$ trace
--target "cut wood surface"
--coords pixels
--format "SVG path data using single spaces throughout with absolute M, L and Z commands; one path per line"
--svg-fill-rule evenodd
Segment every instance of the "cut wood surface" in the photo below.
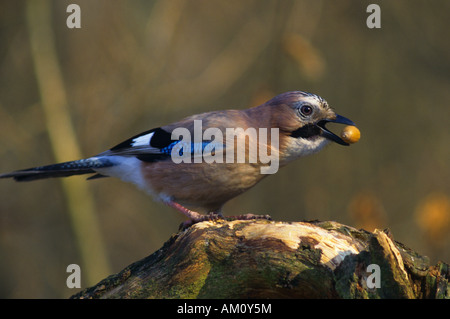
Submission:
M 420 255 L 393 239 L 388 230 L 369 232 L 333 222 L 283 222 L 263 220 L 232 221 L 218 220 L 198 223 L 172 236 L 160 249 L 149 256 L 130 265 L 117 274 L 111 276 L 71 297 L 74 298 L 446 298 L 450 298 L 449 265 L 440 261 L 435 267 L 430 265 L 428 258 Z

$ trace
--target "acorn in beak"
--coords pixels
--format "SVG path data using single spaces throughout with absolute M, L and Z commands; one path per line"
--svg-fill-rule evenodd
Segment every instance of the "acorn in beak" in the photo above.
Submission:
M 341 145 L 347 146 L 350 144 L 346 142 L 341 138 L 326 128 L 325 125 L 330 122 L 335 123 L 344 124 L 352 126 L 356 126 L 356 124 L 352 121 L 340 115 L 336 114 L 336 117 L 333 119 L 326 119 L 322 120 L 315 124 L 316 127 L 320 129 L 319 135 L 323 136 L 324 137 Z

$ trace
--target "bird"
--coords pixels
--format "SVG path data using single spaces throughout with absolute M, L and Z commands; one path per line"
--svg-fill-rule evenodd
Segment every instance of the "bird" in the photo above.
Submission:
M 91 174 L 88 180 L 106 177 L 115 177 L 134 184 L 155 198 L 185 215 L 187 219 L 185 225 L 224 217 L 222 210 L 225 203 L 253 187 L 264 178 L 277 172 L 278 167 L 282 167 L 299 158 L 318 152 L 331 142 L 346 146 L 350 145 L 325 127 L 330 122 L 356 126 L 354 122 L 336 113 L 329 105 L 327 101 L 318 95 L 303 91 L 290 91 L 278 95 L 261 105 L 244 109 L 233 109 L 214 111 L 193 115 L 176 122 L 149 130 L 132 137 L 106 151 L 92 157 L 66 162 L 19 170 L 0 175 L 0 178 L 11 178 L 20 182 L 56 177 L 66 177 L 74 175 Z M 271 218 L 266 215 L 245 214 L 232 217 L 239 219 Z

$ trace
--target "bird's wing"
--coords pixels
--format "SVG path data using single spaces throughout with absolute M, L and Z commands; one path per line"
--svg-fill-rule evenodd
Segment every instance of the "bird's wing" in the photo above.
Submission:
M 169 146 L 176 141 L 171 139 L 171 133 L 166 131 L 161 128 L 155 128 L 141 133 L 132 137 L 104 152 L 99 154 L 98 156 L 134 156 L 140 158 L 141 156 L 143 160 L 147 159 L 148 161 L 159 160 L 170 156 L 168 149 Z
M 149 130 L 135 136 L 115 146 L 107 151 L 97 155 L 98 156 L 133 156 L 145 162 L 154 162 L 164 160 L 171 157 L 173 148 L 183 140 L 172 138 L 172 133 L 162 128 L 154 128 L 156 129 Z M 191 156 L 201 156 L 201 153 L 210 142 L 208 141 L 203 141 L 200 143 L 194 143 L 189 140 L 189 144 Z M 176 150 L 182 155 L 183 151 L 186 151 L 186 146 L 177 145 L 180 146 Z

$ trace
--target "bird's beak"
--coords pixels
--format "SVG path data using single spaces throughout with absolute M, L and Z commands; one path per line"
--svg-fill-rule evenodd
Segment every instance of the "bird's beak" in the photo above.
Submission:
M 329 122 L 344 124 L 354 126 L 356 126 L 354 122 L 344 117 L 337 114 L 336 113 L 336 117 L 332 119 L 327 119 L 319 121 L 316 125 L 320 130 L 320 135 L 324 137 L 341 145 L 343 145 L 348 146 L 349 144 L 344 141 L 338 136 L 333 133 L 326 128 L 325 125 Z

